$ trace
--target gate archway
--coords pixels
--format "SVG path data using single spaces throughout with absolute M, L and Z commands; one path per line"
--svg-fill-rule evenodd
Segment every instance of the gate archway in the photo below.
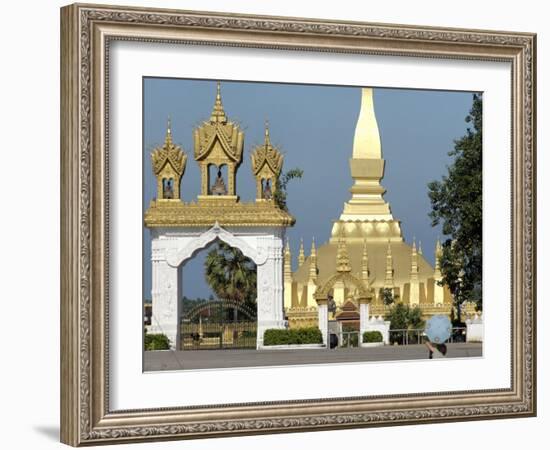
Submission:
M 190 310 L 180 324 L 180 333 L 181 337 L 180 348 L 184 350 L 234 349 L 257 348 L 257 315 L 256 308 L 245 304 L 229 300 L 212 300 L 200 304 Z

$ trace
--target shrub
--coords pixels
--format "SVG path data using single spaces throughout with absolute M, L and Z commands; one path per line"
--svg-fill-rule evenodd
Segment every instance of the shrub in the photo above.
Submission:
M 383 342 L 383 337 L 380 331 L 365 331 L 363 334 L 363 343 L 370 343 Z
M 269 329 L 264 332 L 264 346 L 277 345 L 309 344 L 323 343 L 321 331 L 316 327 L 307 327 L 309 328 L 289 329 Z
M 145 334 L 144 342 L 144 346 L 146 351 L 162 350 L 166 350 L 170 348 L 170 342 L 167 336 L 163 334 Z

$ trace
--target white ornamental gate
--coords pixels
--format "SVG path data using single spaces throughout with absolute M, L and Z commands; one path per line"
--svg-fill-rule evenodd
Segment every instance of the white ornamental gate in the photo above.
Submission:
M 172 350 L 179 350 L 180 334 L 179 319 L 181 315 L 181 304 L 179 300 L 182 296 L 182 264 L 196 253 L 218 239 L 239 250 L 257 265 L 257 348 L 262 348 L 264 330 L 271 328 L 285 328 L 287 324 L 284 319 L 283 302 L 283 250 L 284 228 L 259 226 L 235 227 L 223 228 L 216 223 L 211 229 L 200 229 L 192 227 L 178 227 L 156 228 L 152 230 L 152 306 L 151 333 L 165 333 L 170 340 Z

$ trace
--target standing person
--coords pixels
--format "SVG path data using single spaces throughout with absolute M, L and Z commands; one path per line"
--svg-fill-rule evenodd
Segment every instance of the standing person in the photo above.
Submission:
M 427 340 L 425 344 L 429 351 L 429 356 L 428 354 L 429 359 L 434 359 L 445 358 L 447 353 L 447 348 L 445 344 L 434 344 Z

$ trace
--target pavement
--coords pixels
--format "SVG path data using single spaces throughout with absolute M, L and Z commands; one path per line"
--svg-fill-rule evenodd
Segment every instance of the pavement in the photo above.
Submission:
M 404 346 L 385 346 L 369 348 L 340 348 L 334 349 L 258 350 L 250 349 L 240 350 L 236 349 L 216 350 L 154 351 L 144 352 L 144 371 L 179 370 L 187 370 L 225 368 L 319 364 L 380 361 L 390 361 L 428 359 L 428 353 L 425 345 L 408 345 Z M 482 357 L 482 343 L 457 343 L 447 345 L 448 349 L 447 358 L 453 358 Z

